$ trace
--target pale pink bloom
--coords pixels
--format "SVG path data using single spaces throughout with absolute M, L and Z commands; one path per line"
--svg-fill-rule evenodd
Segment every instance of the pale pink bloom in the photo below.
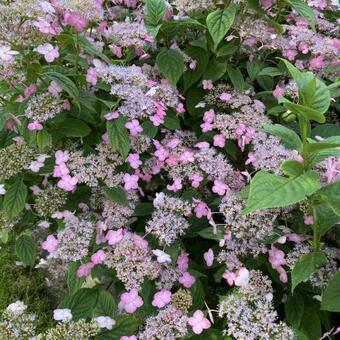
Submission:
M 34 25 L 41 33 L 46 34 L 53 35 L 57 35 L 59 34 L 61 30 L 60 26 L 56 25 L 53 25 L 49 22 L 42 18 L 39 18 L 39 20 L 34 22 Z
M 232 95 L 228 93 L 224 92 L 219 96 L 220 101 L 221 100 L 227 102 L 232 98 Z
M 119 339 L 122 340 L 138 340 L 136 336 L 134 335 L 130 336 L 123 336 Z
M 195 158 L 194 157 L 194 152 L 189 150 L 187 150 L 183 152 L 180 156 L 180 161 L 184 164 L 188 164 L 194 162 Z
M 55 155 L 56 163 L 58 165 L 60 165 L 68 161 L 69 157 L 69 151 L 65 151 L 60 150 L 56 151 Z
M 119 113 L 116 111 L 112 111 L 114 112 L 110 112 L 105 115 L 104 116 L 105 119 L 109 121 L 115 119 L 117 119 L 119 117 Z
M 38 226 L 44 229 L 48 229 L 51 223 L 47 221 L 42 221 L 38 223 Z
M 276 268 L 276 269 L 279 274 L 279 278 L 282 283 L 287 283 L 288 281 L 288 277 L 286 272 L 284 268 L 280 266 Z
M 183 253 L 178 257 L 177 261 L 177 265 L 178 267 L 181 272 L 186 272 L 189 266 L 189 258 L 187 253 Z
M 82 17 L 80 13 L 76 12 L 66 12 L 64 15 L 64 19 L 65 23 L 75 28 L 78 32 L 82 32 L 86 27 L 88 23 L 86 19 L 83 17 Z
M 309 68 L 312 70 L 315 69 L 319 69 L 323 67 L 324 65 L 324 60 L 322 55 L 319 56 L 314 58 L 310 60 L 309 64 Z
M 44 163 L 41 163 L 37 161 L 33 161 L 30 165 L 29 168 L 32 172 L 37 173 L 40 171 L 40 167 L 41 169 L 44 165 Z
M 96 69 L 92 67 L 90 67 L 87 71 L 86 77 L 86 81 L 91 84 L 94 85 L 96 85 L 97 81 L 97 77 L 98 77 Z
M 213 87 L 213 82 L 210 80 L 204 80 L 202 81 L 203 89 L 207 90 L 211 90 L 214 86 Z
M 183 103 L 179 103 L 176 108 L 176 111 L 179 113 L 184 113 L 185 111 L 185 109 Z
M 29 96 L 33 94 L 37 91 L 37 87 L 36 84 L 30 84 L 29 86 L 25 88 L 24 93 L 24 98 L 28 98 Z
M 198 173 L 196 173 L 189 177 L 189 178 L 192 182 L 191 181 L 191 185 L 193 188 L 197 188 L 199 187 L 201 182 L 203 181 L 203 177 Z
M 205 132 L 203 133 L 210 131 L 212 131 L 214 129 L 214 125 L 210 123 L 205 122 L 200 125 L 200 126 L 202 130 L 202 132 Z
M 67 100 L 64 100 L 63 104 L 63 108 L 68 111 L 71 109 L 71 105 L 69 101 L 70 100 L 65 99 Z
M 142 160 L 141 162 L 140 157 L 138 153 L 129 154 L 129 155 L 127 159 L 128 162 L 131 167 L 136 170 L 137 169 L 142 165 Z
M 203 117 L 203 121 L 207 123 L 213 123 L 215 119 L 216 115 L 213 109 L 209 109 L 211 110 L 205 112 Z
M 86 277 L 90 275 L 91 275 L 91 271 L 94 266 L 95 265 L 91 262 L 84 264 L 80 265 L 80 266 L 77 271 L 76 274 L 78 278 L 82 277 Z
M 249 281 L 249 272 L 246 268 L 242 268 L 238 270 L 236 274 L 235 282 L 234 282 L 236 286 L 243 287 L 247 286 Z
M 203 256 L 206 263 L 208 267 L 211 267 L 213 263 L 214 259 L 214 254 L 212 249 L 210 249 L 206 252 L 205 252 Z
M 0 184 L 0 195 L 5 195 L 6 193 L 5 185 L 4 184 Z
M 211 325 L 210 321 L 206 318 L 201 310 L 197 310 L 193 315 L 192 317 L 188 318 L 188 323 L 191 327 L 192 325 L 192 329 L 195 334 L 200 334 L 204 331 L 202 330 L 208 329 L 212 326 Z
M 143 239 L 143 238 L 138 235 L 134 234 L 132 234 L 131 238 L 136 246 L 140 247 L 141 248 L 147 249 L 148 247 L 148 241 Z
M 98 26 L 96 30 L 97 33 L 100 33 L 104 32 L 107 27 L 107 21 L 101 21 Z M 111 48 L 110 45 L 109 47 Z
M 49 86 L 48 89 L 51 94 L 56 96 L 57 95 L 62 92 L 62 88 L 54 81 L 52 81 Z
M 133 288 L 130 292 L 123 293 L 120 298 L 120 302 L 126 312 L 130 314 L 135 312 L 137 309 L 143 305 L 143 301 L 141 297 L 138 294 L 137 288 Z
M 54 168 L 53 177 L 59 177 L 61 178 L 69 174 L 69 170 L 65 164 L 66 163 L 61 163 L 60 165 L 56 165 Z
M 41 245 L 42 249 L 43 249 L 49 252 L 50 253 L 52 253 L 56 251 L 58 247 L 59 241 L 52 235 L 48 235 L 46 239 Z
M 128 129 L 131 136 L 136 136 L 143 131 L 143 129 L 140 125 L 139 121 L 135 119 L 134 118 L 131 122 L 127 122 L 125 125 L 126 128 Z
M 43 125 L 41 123 L 37 122 L 32 122 L 28 124 L 27 127 L 30 130 L 39 130 L 37 131 L 43 130 Z
M 1 46 L 0 44 L 0 60 L 1 60 L 5 62 L 9 62 L 13 60 L 15 55 L 17 55 L 20 53 L 16 51 L 12 51 L 10 46 Z
M 231 287 L 234 283 L 236 279 L 236 274 L 230 271 L 225 271 L 223 275 L 222 276 L 227 282 Z
M 309 47 L 307 43 L 305 42 L 301 42 L 298 47 L 299 51 L 300 51 L 304 54 L 307 54 L 309 51 Z
M 122 48 L 113 44 L 109 45 L 109 46 L 112 52 L 117 58 L 121 58 L 122 56 Z
M 163 162 L 169 155 L 169 153 L 165 148 L 161 147 L 159 148 L 154 152 L 154 156 L 159 159 L 159 160 Z
M 66 175 L 61 178 L 61 179 L 57 184 L 57 186 L 61 189 L 65 190 L 66 191 L 71 191 L 75 190 L 76 186 L 77 182 L 78 184 L 78 179 L 75 177 L 71 177 L 70 175 Z
M 304 223 L 307 225 L 312 225 L 313 223 L 313 216 L 311 216 L 305 215 L 304 218 Z
M 40 1 L 39 4 L 39 6 L 44 13 L 53 14 L 55 13 L 55 9 L 52 5 L 52 4 L 47 1 Z
M 285 88 L 278 85 L 277 85 L 275 89 L 273 90 L 272 95 L 277 98 L 281 97 L 283 96 L 285 92 Z
M 206 203 L 202 201 L 198 201 L 198 202 L 194 210 L 195 214 L 197 218 L 201 218 L 205 216 L 208 216 L 209 212 L 209 209 Z
M 112 230 L 108 231 L 108 232 L 105 237 L 108 242 L 109 245 L 113 245 L 118 243 L 122 240 L 124 236 L 123 233 L 123 229 L 121 228 L 116 231 Z
M 156 256 L 157 256 L 157 262 L 160 263 L 171 263 L 171 259 L 170 255 L 166 253 L 159 249 L 155 249 L 157 250 L 152 250 L 153 254 Z
M 228 185 L 219 180 L 215 180 L 212 188 L 212 192 L 213 192 L 219 195 L 220 196 L 224 196 L 229 189 Z
M 283 52 L 283 56 L 289 60 L 292 61 L 294 60 L 298 53 L 296 50 L 288 49 L 290 50 L 284 50 Z
M 222 134 L 218 134 L 213 137 L 213 144 L 214 146 L 223 148 L 225 145 L 226 140 L 224 136 Z
M 99 250 L 91 256 L 91 260 L 93 264 L 97 265 L 103 263 L 105 260 L 107 256 L 105 252 L 103 250 Z
M 174 149 L 179 145 L 181 144 L 181 140 L 177 138 L 173 138 L 166 144 L 169 148 Z
M 182 276 L 179 278 L 179 282 L 186 288 L 190 288 L 196 281 L 196 278 L 193 276 L 188 272 L 184 272 Z
M 53 62 L 53 61 L 59 57 L 59 47 L 57 46 L 54 47 L 54 46 L 48 43 L 44 43 L 46 44 L 40 45 L 36 48 L 33 50 L 44 56 L 45 60 L 49 63 Z
M 124 182 L 124 186 L 125 190 L 129 190 L 138 189 L 138 183 L 139 177 L 136 175 L 131 175 L 127 173 L 125 173 L 123 178 Z
M 196 69 L 197 65 L 197 61 L 196 60 L 192 60 L 190 64 L 189 63 L 189 68 L 192 70 Z
M 168 290 L 162 290 L 158 292 L 153 296 L 152 306 L 159 308 L 163 308 L 164 307 L 171 302 L 172 295 L 170 291 Z
M 206 149 L 210 147 L 209 143 L 207 142 L 200 142 L 196 144 L 195 143 L 195 147 L 199 148 L 200 149 Z
M 269 257 L 269 262 L 270 262 L 273 269 L 277 269 L 278 267 L 286 264 L 285 255 L 285 253 L 272 245 L 270 250 L 268 251 Z
M 171 167 L 178 165 L 180 160 L 178 156 L 176 155 L 170 155 L 165 161 L 166 164 Z
M 175 182 L 171 185 L 167 185 L 167 189 L 170 191 L 176 192 L 182 189 L 183 188 L 182 181 L 180 178 L 177 178 L 173 181 Z

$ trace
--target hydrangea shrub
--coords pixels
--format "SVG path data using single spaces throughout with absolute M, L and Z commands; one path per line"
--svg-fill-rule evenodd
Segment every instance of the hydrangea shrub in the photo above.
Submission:
M 0 0 L 0 239 L 3 244 L 15 238 L 15 260 L 34 273 L 43 273 L 51 295 L 55 325 L 44 330 L 36 328 L 37 318 L 24 301 L 13 301 L 0 315 L 0 335 L 1 339 L 118 339 L 122 340 L 225 339 L 316 340 L 339 334 L 340 290 L 339 255 L 340 190 L 339 65 L 339 2 L 331 0 L 230 0 L 113 0 Z

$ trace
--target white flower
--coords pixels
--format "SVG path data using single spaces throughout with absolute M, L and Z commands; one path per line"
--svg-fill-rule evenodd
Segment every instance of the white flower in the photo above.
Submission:
M 6 309 L 8 311 L 18 316 L 23 314 L 27 307 L 22 301 L 16 301 L 16 302 L 9 305 Z
M 5 185 L 4 184 L 0 184 L 0 195 L 5 195 L 6 194 Z
M 238 277 L 235 280 L 235 285 L 240 287 L 244 287 L 248 285 L 249 279 L 249 271 L 245 268 L 241 268 L 238 273 Z
M 45 1 L 41 1 L 39 5 L 43 12 L 48 13 L 50 14 L 55 13 L 55 9 L 54 8 L 49 2 Z
M 159 208 L 163 206 L 164 206 L 164 200 L 165 196 L 163 192 L 159 193 L 156 193 L 156 196 L 154 200 L 153 199 L 153 204 L 155 208 Z
M 54 310 L 54 320 L 59 321 L 70 321 L 72 318 L 72 314 L 70 309 L 58 309 Z
M 38 226 L 45 229 L 49 228 L 50 224 L 50 222 L 46 221 L 42 221 L 38 223 Z
M 155 256 L 157 256 L 157 262 L 160 263 L 164 263 L 168 262 L 171 263 L 171 259 L 170 255 L 169 255 L 161 250 L 157 249 L 152 251 Z
M 11 47 L 7 46 L 0 46 L 0 60 L 7 62 L 12 61 L 13 57 L 18 54 L 19 54 L 19 52 L 11 50 Z
M 97 322 L 99 327 L 101 328 L 105 328 L 111 330 L 114 325 L 116 324 L 115 319 L 114 321 L 111 317 L 105 316 L 100 316 L 93 319 Z

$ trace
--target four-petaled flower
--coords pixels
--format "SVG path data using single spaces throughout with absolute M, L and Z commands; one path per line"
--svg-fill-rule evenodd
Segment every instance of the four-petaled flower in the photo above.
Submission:
M 126 312 L 130 314 L 135 312 L 137 309 L 143 305 L 143 301 L 141 297 L 138 294 L 137 288 L 133 288 L 128 292 L 123 293 L 120 298 L 120 302 Z
M 211 322 L 206 318 L 201 310 L 197 310 L 193 315 L 192 317 L 188 318 L 188 323 L 191 327 L 192 325 L 192 329 L 195 334 L 200 334 L 204 331 L 202 330 L 209 329 L 211 326 Z

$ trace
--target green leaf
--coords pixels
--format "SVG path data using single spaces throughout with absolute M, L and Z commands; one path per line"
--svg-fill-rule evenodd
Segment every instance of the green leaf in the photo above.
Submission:
M 305 299 L 304 308 L 304 313 L 302 321 L 301 320 L 300 330 L 303 334 L 299 335 L 299 339 L 304 340 L 319 340 L 321 337 L 321 324 L 319 314 L 319 306 L 318 302 L 310 300 Z M 306 338 L 303 337 L 305 334 Z
M 146 0 L 146 13 L 147 11 L 146 20 L 147 24 L 153 26 L 157 26 L 162 20 L 166 12 L 166 9 L 165 4 L 163 0 Z
M 308 171 L 299 176 L 291 177 L 287 178 L 278 176 L 264 171 L 259 171 L 252 180 L 250 186 L 250 190 L 246 209 L 242 210 L 242 215 L 248 214 L 254 211 L 267 208 L 276 208 L 285 206 L 299 202 L 315 192 L 320 188 L 319 177 L 317 173 L 312 171 Z
M 300 137 L 292 130 L 282 125 L 278 124 L 270 124 L 262 126 L 264 127 L 261 128 L 266 132 L 280 138 L 284 145 L 291 149 L 300 151 L 302 144 Z
M 18 177 L 10 186 L 7 191 L 4 197 L 3 203 L 3 207 L 4 211 L 8 218 L 12 218 L 17 216 L 24 209 L 27 196 L 27 188 L 22 179 Z
M 113 202 L 124 206 L 128 206 L 130 204 L 129 203 L 126 192 L 123 188 L 119 187 L 113 188 L 104 187 L 103 189 L 106 196 Z
M 129 315 L 123 314 L 121 314 L 115 318 L 116 323 L 113 327 L 112 330 L 103 332 L 98 336 L 98 339 L 103 340 L 119 340 L 123 336 L 130 336 L 134 334 L 137 330 L 140 324 L 140 322 L 134 317 Z
M 239 68 L 234 68 L 229 65 L 227 67 L 227 72 L 230 79 L 236 91 L 240 92 L 244 91 L 247 87 L 247 85 L 244 80 L 242 73 Z
M 219 9 L 215 11 L 210 13 L 207 17 L 206 22 L 208 30 L 214 42 L 215 49 L 217 46 L 225 36 L 229 30 L 232 26 L 234 22 L 236 11 L 236 6 L 231 5 L 223 10 Z
M 79 34 L 77 39 L 77 35 L 73 35 L 73 39 L 76 44 L 77 40 L 78 39 L 79 44 L 84 51 L 90 55 L 96 57 L 98 57 L 103 60 L 109 64 L 113 63 L 112 62 L 105 54 L 95 48 L 84 36 L 80 35 Z
M 258 73 L 258 76 L 268 76 L 273 77 L 282 75 L 284 73 L 281 70 L 275 67 L 267 67 L 263 69 Z
M 78 119 L 72 118 L 68 118 L 64 120 L 63 120 L 59 126 L 58 127 L 58 131 L 63 135 L 67 137 L 85 137 L 91 133 L 91 128 L 83 121 Z
M 82 288 L 75 293 L 75 294 L 71 296 L 66 306 L 71 309 L 73 318 L 73 320 L 77 320 L 85 318 L 92 317 L 93 311 L 97 303 L 99 292 L 95 289 L 86 288 Z
M 79 91 L 77 87 L 73 81 L 71 79 L 64 75 L 60 73 L 56 72 L 46 72 L 48 73 L 44 73 L 44 76 L 49 79 L 49 80 L 54 81 L 66 92 L 67 92 L 70 97 L 79 105 Z
M 296 263 L 291 273 L 292 277 L 292 291 L 294 291 L 295 287 L 300 283 L 308 279 L 319 267 L 327 262 L 327 258 L 324 253 L 320 252 L 312 252 L 314 253 L 306 254 L 302 255 Z
M 107 121 L 107 130 L 110 142 L 114 149 L 124 158 L 126 158 L 130 150 L 129 137 L 129 135 L 125 125 L 127 121 L 126 117 L 121 116 L 117 119 Z
M 15 247 L 15 251 L 17 256 L 23 263 L 27 265 L 32 266 L 34 265 L 37 253 L 37 246 L 35 242 L 30 236 L 26 235 L 21 235 L 16 241 Z
M 316 127 L 312 130 L 312 137 L 319 136 L 326 138 L 334 136 L 340 136 L 340 126 L 335 124 L 324 124 Z
M 323 293 L 322 298 L 321 306 L 321 310 L 324 310 L 332 312 L 340 312 L 340 272 L 339 272 L 334 275 L 334 276 L 329 282 L 327 287 Z
M 209 80 L 215 81 L 223 77 L 227 70 L 227 62 L 224 61 L 222 62 L 215 60 L 211 60 L 213 61 L 210 61 L 206 70 L 203 77 L 204 79 Z
M 151 138 L 153 138 L 157 135 L 158 131 L 158 127 L 153 125 L 150 121 L 146 121 L 142 124 L 143 130 L 143 134 Z
M 337 215 L 340 216 L 340 181 L 335 182 L 323 187 L 315 193 L 315 196 L 320 196 L 322 197 L 324 201 L 326 201 Z
M 326 203 L 316 205 L 315 208 L 316 218 L 318 226 L 318 231 L 320 235 L 321 236 L 325 234 L 327 232 L 335 225 L 340 222 L 340 216 L 334 212 L 334 210 L 332 206 L 327 202 L 324 202 Z
M 299 176 L 303 174 L 304 170 L 303 164 L 300 162 L 293 160 L 287 160 L 280 167 L 284 174 L 290 177 Z
M 154 209 L 154 207 L 152 203 L 146 202 L 140 202 L 142 203 L 138 203 L 135 208 L 135 213 L 134 211 L 135 216 L 147 216 L 151 215 Z
M 180 121 L 178 117 L 174 114 L 170 112 L 169 112 L 165 118 L 164 123 L 163 125 L 167 128 L 169 129 L 176 130 L 181 128 Z
M 297 293 L 293 294 L 295 295 L 289 295 L 286 302 L 285 307 L 285 313 L 286 319 L 289 325 L 293 326 L 295 329 L 299 329 L 301 324 L 304 313 L 304 301 L 303 296 Z
M 203 238 L 207 239 L 218 240 L 222 239 L 224 234 L 224 228 L 222 227 L 217 228 L 217 232 L 215 235 L 213 232 L 213 227 L 211 226 L 209 227 L 204 229 L 198 232 L 198 236 L 199 235 Z
M 182 75 L 184 70 L 184 62 L 183 57 L 180 52 L 176 50 L 163 48 L 158 54 L 156 58 L 156 63 L 159 70 L 168 81 L 174 86 L 175 86 Z
M 37 142 L 37 146 L 38 146 L 40 150 L 44 150 L 49 144 L 50 138 L 50 136 L 46 130 L 40 130 L 42 131 L 37 131 L 36 138 Z
M 284 100 L 283 105 L 288 109 L 294 113 L 298 114 L 304 117 L 309 120 L 313 120 L 319 123 L 323 123 L 327 120 L 326 119 L 323 113 L 315 110 L 311 108 L 297 104 L 287 101 L 289 100 Z
M 9 112 L 3 109 L 1 110 L 0 111 L 0 131 L 4 129 L 6 123 L 9 116 Z
M 114 317 L 115 313 L 116 305 L 115 301 L 111 293 L 107 291 L 103 290 L 99 292 L 98 298 L 96 306 L 94 310 L 94 314 L 97 316 L 107 316 Z
M 201 282 L 197 277 L 194 285 L 190 288 L 191 294 L 193 298 L 193 303 L 192 307 L 194 310 L 203 308 L 204 304 L 205 296 L 205 294 L 203 286 Z
M 286 1 L 296 12 L 307 20 L 314 31 L 315 29 L 316 23 L 316 19 L 312 10 L 308 5 L 307 3 L 301 0 L 286 0 Z
M 76 274 L 77 271 L 80 265 L 80 262 L 74 262 L 70 263 L 67 275 L 67 284 L 69 292 L 72 295 L 80 289 L 82 285 L 85 281 L 85 278 L 83 277 L 78 278 Z

